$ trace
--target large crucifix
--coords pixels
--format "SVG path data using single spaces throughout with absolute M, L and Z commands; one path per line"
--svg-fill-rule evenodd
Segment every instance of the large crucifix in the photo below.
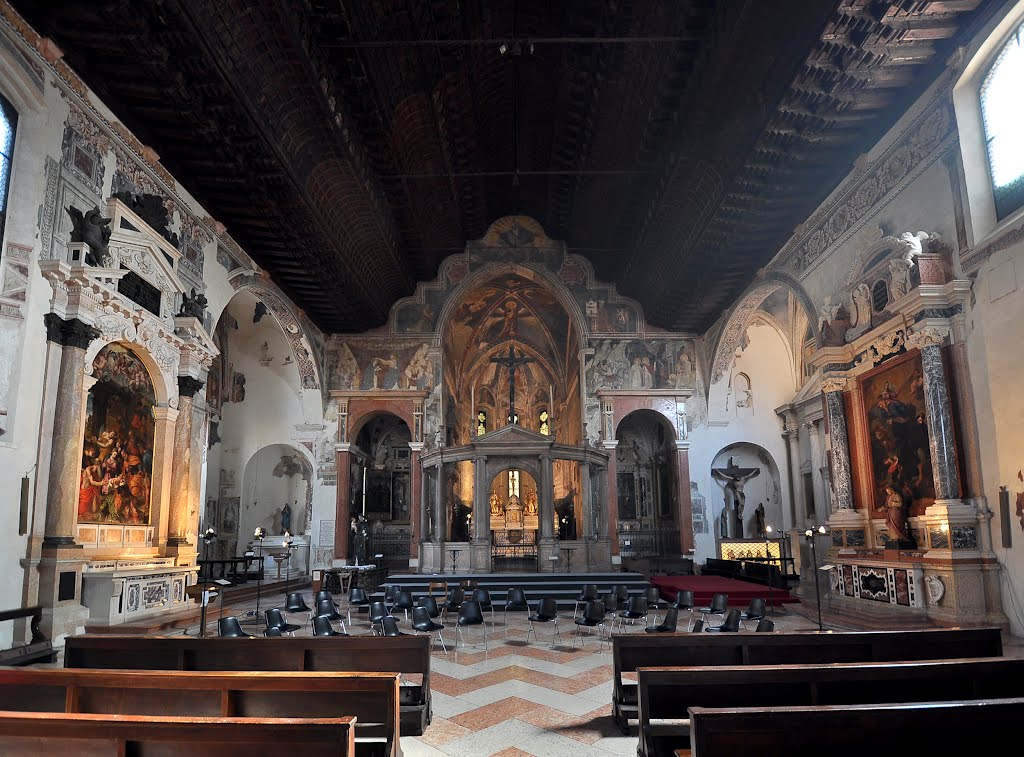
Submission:
M 514 423 L 516 418 L 515 407 L 515 372 L 517 367 L 525 364 L 535 362 L 535 359 L 521 355 L 517 356 L 514 345 L 510 345 L 507 357 L 491 357 L 490 362 L 499 364 L 508 368 L 509 372 L 509 423 Z
M 760 468 L 742 468 L 735 464 L 734 458 L 730 456 L 726 468 L 712 469 L 713 476 L 723 482 L 727 495 L 722 517 L 722 528 L 721 538 L 744 538 L 743 514 L 745 501 L 744 482 L 760 474 Z

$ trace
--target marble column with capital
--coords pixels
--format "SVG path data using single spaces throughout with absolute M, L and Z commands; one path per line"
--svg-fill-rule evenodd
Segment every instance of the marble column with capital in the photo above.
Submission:
M 618 440 L 612 439 L 602 443 L 603 448 L 609 453 L 606 475 L 605 498 L 607 535 L 610 540 L 610 548 L 614 563 L 620 553 L 620 548 L 618 534 L 618 506 L 617 483 L 617 449 Z
M 831 452 L 832 482 L 836 497 L 836 511 L 854 510 L 851 464 L 843 392 L 848 384 L 846 378 L 830 377 L 822 380 L 822 391 L 824 392 Z
M 961 496 L 959 472 L 949 388 L 942 353 L 942 344 L 950 331 L 933 327 L 923 327 L 910 334 L 907 339 L 907 346 L 919 348 L 921 356 L 930 453 L 936 502 L 958 501 Z
M 419 562 L 419 543 L 421 539 L 421 519 L 420 515 L 422 504 L 422 473 L 420 463 L 420 459 L 424 445 L 423 442 L 409 442 L 411 452 L 410 471 L 410 482 L 408 493 L 410 500 L 408 504 L 411 524 L 410 549 L 410 561 Z
M 541 467 L 541 479 L 539 483 L 540 495 L 538 506 L 539 538 L 543 540 L 554 540 L 554 520 L 553 475 L 553 459 L 546 454 L 540 457 Z
M 189 539 L 193 534 L 190 525 L 190 514 L 198 511 L 198 504 L 192 500 L 193 452 L 193 416 L 194 396 L 203 387 L 203 382 L 191 376 L 184 375 L 178 377 L 178 415 L 175 423 L 171 469 L 170 496 L 167 543 L 169 547 L 183 546 L 198 543 L 198 533 L 194 534 L 195 540 Z M 201 461 L 195 460 L 196 466 Z
M 43 548 L 75 548 L 75 529 L 82 464 L 83 439 L 87 393 L 84 389 L 86 353 L 89 344 L 101 334 L 97 329 L 77 319 L 65 320 L 53 313 L 48 313 L 45 317 L 47 340 L 61 346 L 61 352 L 53 427 Z
M 789 524 L 794 525 L 798 523 L 798 519 L 802 513 L 806 512 L 800 464 L 799 420 L 795 411 L 788 410 L 785 414 L 783 435 L 787 442 L 787 449 L 789 466 L 790 496 L 791 505 L 790 509 Z M 775 524 L 777 529 L 781 529 L 786 524 Z

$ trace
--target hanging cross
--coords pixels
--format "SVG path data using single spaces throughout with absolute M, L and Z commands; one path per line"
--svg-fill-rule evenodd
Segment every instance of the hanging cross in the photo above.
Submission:
M 516 418 L 515 407 L 515 371 L 518 366 L 529 363 L 535 362 L 534 358 L 524 356 L 516 356 L 515 347 L 510 345 L 507 357 L 498 358 L 493 356 L 489 361 L 508 367 L 509 373 L 509 423 L 514 423 Z

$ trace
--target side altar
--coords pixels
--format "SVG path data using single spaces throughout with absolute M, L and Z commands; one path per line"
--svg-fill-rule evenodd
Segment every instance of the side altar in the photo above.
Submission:
M 169 610 L 184 609 L 190 604 L 185 589 L 196 582 L 196 568 L 188 566 L 176 566 L 174 557 L 158 557 L 141 560 L 95 560 L 84 564 L 82 576 L 82 603 L 88 608 L 90 620 L 104 622 L 114 625 L 156 616 Z

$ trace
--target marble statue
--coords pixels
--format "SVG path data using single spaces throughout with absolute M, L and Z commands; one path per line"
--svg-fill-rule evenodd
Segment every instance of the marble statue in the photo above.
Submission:
M 72 219 L 73 227 L 70 237 L 72 243 L 86 243 L 89 249 L 84 262 L 92 266 L 112 267 L 113 263 L 108 250 L 108 245 L 111 235 L 110 223 L 112 219 L 103 216 L 99 208 L 95 207 L 84 214 L 72 205 L 65 209 Z
M 903 546 L 912 544 L 906 513 L 904 498 L 892 484 L 887 484 L 885 488 L 886 494 L 885 510 L 886 516 L 885 520 L 888 532 L 888 541 L 887 546 Z
M 930 239 L 931 235 L 924 231 L 912 232 L 902 232 L 898 239 L 901 244 L 903 259 L 907 262 L 909 266 L 913 266 L 916 257 L 924 251 L 924 242 Z
M 292 511 L 291 506 L 286 502 L 281 511 L 281 534 L 290 533 L 291 529 L 291 519 Z
M 849 309 L 852 323 L 854 327 L 847 332 L 845 341 L 850 342 L 871 329 L 871 316 L 872 312 L 871 293 L 870 289 L 866 283 L 861 283 L 850 293 L 851 305 Z
M 911 287 L 910 271 L 913 265 L 903 257 L 898 257 L 889 261 L 888 267 L 890 275 L 890 292 L 893 300 L 897 300 L 904 296 L 910 291 Z

